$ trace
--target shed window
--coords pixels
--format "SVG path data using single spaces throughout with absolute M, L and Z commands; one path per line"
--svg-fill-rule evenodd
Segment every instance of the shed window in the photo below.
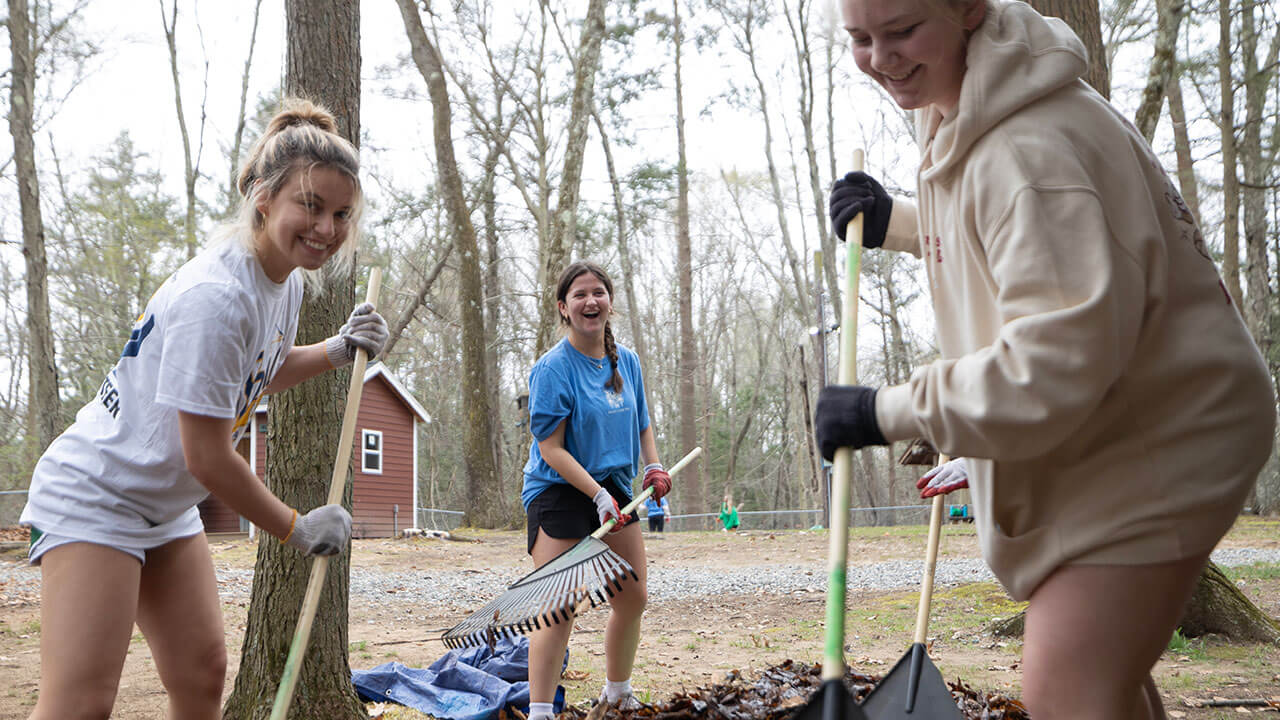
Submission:
M 362 461 L 361 468 L 364 473 L 371 474 L 382 474 L 382 446 L 383 432 L 374 430 L 362 430 Z

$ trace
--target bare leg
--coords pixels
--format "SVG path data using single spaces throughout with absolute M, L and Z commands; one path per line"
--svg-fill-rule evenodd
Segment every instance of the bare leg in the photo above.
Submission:
M 1170 639 L 1207 558 L 1200 556 L 1178 562 L 1135 566 L 1076 565 L 1059 568 L 1033 592 L 1028 609 L 1023 657 L 1024 677 L 1024 699 L 1035 720 L 1079 719 L 1122 720 L 1165 717 L 1149 673 Z
M 610 599 L 611 612 L 605 631 L 606 679 L 617 682 L 627 680 L 631 677 L 641 633 L 641 620 L 647 601 L 647 563 L 642 534 L 638 523 L 633 523 L 620 531 L 606 535 L 604 539 L 613 550 L 631 564 L 637 575 L 638 581 L 629 580 L 622 583 L 623 590 L 615 593 Z
M 561 672 L 564 656 L 573 627 L 573 617 L 567 622 L 560 622 L 529 634 L 529 677 L 531 702 L 553 703 Z M 531 553 L 535 567 L 541 567 L 561 553 L 577 544 L 580 540 L 551 538 L 540 528 Z
M 149 551 L 142 573 L 137 622 L 148 641 L 161 679 L 168 693 L 170 719 L 220 720 L 222 695 L 227 661 L 221 610 L 214 569 L 205 535 L 201 533 L 173 541 Z
M 41 677 L 39 698 L 30 720 L 104 720 L 110 716 L 132 632 L 137 604 L 141 562 L 124 552 L 96 544 L 77 542 L 55 548 L 42 555 L 41 626 Z

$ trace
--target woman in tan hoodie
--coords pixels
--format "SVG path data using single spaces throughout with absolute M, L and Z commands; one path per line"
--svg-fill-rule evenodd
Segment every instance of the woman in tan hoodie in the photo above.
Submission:
M 1275 395 L 1264 363 L 1214 268 L 1194 220 L 1145 140 L 1112 106 L 1080 79 L 1087 67 L 1085 48 L 1066 26 L 1018 2 L 971 0 L 840 0 L 856 63 L 903 108 L 915 110 L 922 159 L 918 174 L 918 205 L 890 196 L 865 173 L 851 173 L 833 187 L 830 213 L 839 234 L 858 212 L 865 213 L 864 245 L 910 252 L 924 260 L 936 315 L 941 359 L 916 370 L 908 382 L 892 387 L 833 386 L 824 390 L 817 405 L 817 436 L 824 453 L 924 436 L 942 452 L 965 458 L 983 556 L 1014 599 L 1029 600 L 1023 655 L 1023 698 L 1036 719 L 1164 717 L 1149 673 L 1173 631 L 1210 551 L 1232 524 L 1270 451 L 1276 418 Z

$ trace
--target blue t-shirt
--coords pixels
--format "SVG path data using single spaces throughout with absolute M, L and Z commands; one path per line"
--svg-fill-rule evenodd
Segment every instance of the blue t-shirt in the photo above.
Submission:
M 567 421 L 564 437 L 565 448 L 600 484 L 611 481 L 631 498 L 631 481 L 639 471 L 640 435 L 650 424 L 638 356 L 628 348 L 617 346 L 619 372 L 623 381 L 622 392 L 615 393 L 605 385 L 613 373 L 608 359 L 597 360 L 580 353 L 565 337 L 534 364 L 529 377 L 530 428 L 534 438 L 525 468 L 521 500 L 526 510 L 533 499 L 549 486 L 568 482 L 542 459 L 538 443 L 550 436 L 563 421 Z
M 665 497 L 660 501 L 656 500 L 651 496 L 645 500 L 646 511 L 648 517 L 664 517 L 669 510 L 669 504 Z

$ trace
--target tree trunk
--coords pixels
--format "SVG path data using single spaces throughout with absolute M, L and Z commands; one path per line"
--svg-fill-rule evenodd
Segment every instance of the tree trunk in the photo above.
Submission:
M 1201 221 L 1198 197 L 1199 195 L 1194 171 L 1193 160 L 1179 76 L 1175 74 L 1166 88 L 1170 118 L 1173 132 L 1179 187 L 1186 204 L 1198 225 Z
M 442 58 L 426 33 L 414 0 L 398 0 L 415 64 L 426 82 L 433 109 L 433 132 L 439 186 L 460 258 L 460 318 L 462 326 L 463 400 L 465 415 L 463 451 L 467 484 L 467 522 L 478 527 L 495 528 L 506 524 L 500 481 L 496 473 L 485 353 L 484 304 L 479 248 L 452 142 L 451 129 L 452 115 Z
M 695 379 L 698 366 L 697 347 L 693 323 L 693 307 L 692 252 L 690 234 L 688 168 L 687 164 L 682 71 L 682 29 L 679 11 L 680 0 L 673 0 L 673 33 L 675 81 L 677 153 L 677 177 L 676 226 L 678 290 L 677 305 L 679 312 L 678 400 L 680 420 L 680 453 L 686 453 L 699 444 L 697 420 L 699 413 Z M 707 478 L 702 469 L 709 464 L 705 461 L 693 465 L 681 482 L 688 490 L 682 495 L 686 504 L 692 508 L 704 508 L 709 506 Z
M 642 324 L 633 281 L 635 270 L 627 234 L 626 209 L 620 180 L 617 171 L 608 134 L 602 118 L 597 108 L 593 108 L 593 116 L 600 138 L 613 198 L 617 241 L 622 274 L 622 281 L 627 304 L 630 310 L 627 314 L 631 338 L 631 347 L 637 354 L 642 368 L 648 368 L 648 355 L 642 329 Z
M 551 347 L 559 319 L 555 296 L 556 282 L 565 264 L 565 256 L 577 231 L 577 212 L 583 163 L 592 110 L 595 79 L 600 63 L 601 47 L 605 31 L 605 14 L 606 0 L 590 0 L 579 41 L 578 54 L 574 61 L 574 84 L 564 161 L 556 209 L 550 223 L 550 232 L 547 243 L 540 253 L 539 319 L 535 355 L 540 356 Z
M 171 0 L 171 18 L 166 16 L 164 10 L 164 0 L 159 0 L 163 27 L 168 48 L 177 119 L 184 152 L 184 179 L 186 194 L 186 206 L 184 224 L 184 240 L 188 259 L 195 257 L 198 246 L 196 235 L 196 200 L 195 187 L 199 172 L 198 159 L 193 161 L 191 149 L 190 135 L 186 122 L 183 106 L 176 43 L 176 29 L 178 21 L 178 0 Z M 202 105 L 201 133 L 203 129 L 203 103 Z
M 1200 577 L 1180 624 L 1181 632 L 1188 637 L 1198 637 L 1210 633 L 1223 635 L 1237 641 L 1275 642 L 1280 639 L 1280 623 L 1260 611 L 1212 561 Z
M 1244 279 L 1248 294 L 1242 310 L 1249 329 L 1269 367 L 1276 368 L 1273 352 L 1275 314 L 1275 294 L 1271 290 L 1268 245 L 1267 191 L 1270 185 L 1268 174 L 1274 169 L 1266 156 L 1263 138 L 1268 88 L 1273 87 L 1276 76 L 1277 56 L 1280 51 L 1280 31 L 1275 32 L 1261 68 L 1257 57 L 1259 42 L 1255 3 L 1244 3 L 1241 12 L 1241 41 L 1246 115 L 1239 150 L 1243 180 L 1241 191 L 1245 253 Z M 1265 467 L 1247 501 L 1250 512 L 1258 513 L 1273 509 L 1275 493 L 1262 490 L 1262 484 L 1276 484 L 1274 449 L 1272 461 Z
M 1219 42 L 1217 63 L 1221 95 L 1218 122 L 1222 147 L 1221 160 L 1223 167 L 1223 252 L 1222 271 L 1223 279 L 1233 303 L 1243 312 L 1242 293 L 1239 274 L 1239 217 L 1240 195 L 1237 165 L 1237 148 L 1234 115 L 1235 91 L 1232 71 L 1231 0 L 1219 0 Z
M 1198 637 L 1209 634 L 1221 635 L 1238 642 L 1276 643 L 1280 638 L 1280 623 L 1260 611 L 1230 580 L 1214 563 L 1210 562 L 1201 575 L 1178 628 L 1186 637 Z M 990 632 L 1000 637 L 1021 637 L 1025 629 L 1025 610 L 1010 618 L 997 621 L 990 626 Z
M 239 674 L 222 713 L 226 720 L 256 720 L 269 717 L 310 574 L 311 561 L 263 533 L 260 539 Z M 325 503 L 340 431 L 350 370 L 322 374 L 270 399 L 266 467 L 267 487 L 285 502 L 303 512 Z M 312 97 L 333 111 L 341 134 L 358 144 L 360 85 L 359 16 L 358 5 L 317 0 L 287 0 L 286 95 Z M 367 718 L 367 713 L 351 685 L 348 652 L 348 612 L 350 547 L 331 559 L 304 662 L 290 707 L 290 718 Z M 326 291 L 317 297 L 307 292 L 300 315 L 297 344 L 319 343 L 341 325 L 355 302 L 355 274 L 344 278 L 328 277 Z M 351 508 L 351 485 L 349 474 L 342 505 Z
M 1043 15 L 1061 18 L 1066 22 L 1087 47 L 1089 69 L 1083 79 L 1104 97 L 1109 99 L 1110 89 L 1109 73 L 1102 39 L 1099 6 L 1096 0 L 1085 2 L 1078 0 L 1030 0 L 1030 5 Z
M 240 160 L 240 155 L 246 124 L 246 108 L 248 99 L 250 74 L 256 43 L 257 32 L 259 25 L 261 4 L 263 0 L 255 0 L 254 5 L 252 28 L 250 34 L 248 50 L 241 78 L 241 90 L 238 109 L 237 121 L 230 153 L 229 180 L 227 188 L 228 206 L 228 214 L 233 211 L 238 193 L 237 183 Z
M 1152 60 L 1145 89 L 1136 116 L 1136 126 L 1146 139 L 1148 143 L 1152 142 L 1168 84 L 1174 75 L 1176 60 L 1176 41 L 1181 22 L 1186 8 L 1182 0 L 1156 0 L 1157 29 Z
M 19 196 L 26 273 L 27 311 L 26 327 L 29 336 L 28 387 L 28 428 L 26 434 L 26 467 L 33 467 L 37 458 L 58 434 L 61 425 L 55 350 L 51 327 L 47 277 L 48 267 L 33 136 L 36 59 L 35 33 L 27 0 L 9 0 L 8 26 L 11 46 L 12 69 L 9 126 L 14 145 L 14 164 Z

